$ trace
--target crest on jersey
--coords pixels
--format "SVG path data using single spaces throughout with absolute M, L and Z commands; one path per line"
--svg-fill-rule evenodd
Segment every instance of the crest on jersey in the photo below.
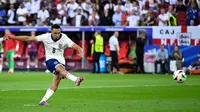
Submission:
M 59 48 L 61 49 L 62 48 L 62 44 L 59 44 Z

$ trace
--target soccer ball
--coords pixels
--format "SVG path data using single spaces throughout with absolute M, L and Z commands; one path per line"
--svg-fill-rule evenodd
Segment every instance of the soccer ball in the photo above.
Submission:
M 187 78 L 187 76 L 183 70 L 178 70 L 174 72 L 173 75 L 173 79 L 177 81 L 178 82 L 184 82 Z

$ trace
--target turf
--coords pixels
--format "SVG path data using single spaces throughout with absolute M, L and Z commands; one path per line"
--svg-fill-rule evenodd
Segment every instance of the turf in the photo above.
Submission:
M 124 75 L 97 74 L 83 73 L 74 73 L 77 75 L 84 75 L 86 79 L 85 80 L 80 87 L 76 87 L 74 83 L 68 80 L 62 80 L 62 81 L 56 93 L 52 96 L 48 102 L 52 106 L 39 106 L 38 103 L 44 95 L 52 80 L 52 75 L 40 72 L 26 73 L 28 72 L 17 72 L 12 75 L 4 72 L 0 74 L 0 112 L 200 112 L 200 76 L 188 76 L 188 79 L 183 83 L 178 83 L 172 80 L 172 76 L 168 75 L 138 75 L 134 74 Z

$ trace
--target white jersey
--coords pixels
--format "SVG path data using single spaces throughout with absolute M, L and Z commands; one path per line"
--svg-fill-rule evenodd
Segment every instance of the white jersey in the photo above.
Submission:
M 45 49 L 46 61 L 50 59 L 57 59 L 60 63 L 65 64 L 64 52 L 65 48 L 70 47 L 72 47 L 74 43 L 66 34 L 61 33 L 61 38 L 60 36 L 59 40 L 55 41 L 52 39 L 51 33 L 47 33 L 45 34 L 41 34 L 43 35 L 36 36 L 36 40 L 39 41 L 43 42 L 44 44 Z

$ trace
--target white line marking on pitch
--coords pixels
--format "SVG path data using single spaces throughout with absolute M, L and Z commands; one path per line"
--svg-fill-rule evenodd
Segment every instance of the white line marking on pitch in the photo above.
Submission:
M 39 105 L 33 104 L 24 104 L 24 106 L 29 107 L 34 107 Z
M 166 85 L 126 85 L 122 86 L 124 85 L 114 86 L 87 86 L 83 87 L 85 86 L 81 87 L 68 87 L 58 88 L 59 90 L 64 89 L 89 89 L 92 88 L 90 89 L 100 88 L 98 89 L 105 88 L 128 88 L 143 87 L 160 87 L 175 86 L 200 86 L 200 85 L 196 84 L 186 84 L 188 85 L 184 84 L 186 85 L 178 84 L 168 84 Z M 26 91 L 31 90 L 29 91 L 38 90 L 45 90 L 48 88 L 39 88 L 35 89 L 10 89 L 0 90 L 1 91 L 15 91 L 28 90 Z

